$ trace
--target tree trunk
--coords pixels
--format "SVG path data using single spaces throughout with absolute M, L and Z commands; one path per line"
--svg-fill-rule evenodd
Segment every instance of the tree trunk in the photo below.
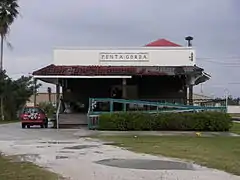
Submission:
M 0 70 L 1 74 L 3 70 L 3 47 L 4 43 L 3 45 L 4 41 L 4 38 L 2 34 L 1 35 L 1 45 L 0 49 L 1 47 L 0 56 Z M 3 93 L 0 97 L 0 101 L 1 113 L 1 119 L 4 120 L 4 108 L 3 97 L 4 99 L 3 95 Z

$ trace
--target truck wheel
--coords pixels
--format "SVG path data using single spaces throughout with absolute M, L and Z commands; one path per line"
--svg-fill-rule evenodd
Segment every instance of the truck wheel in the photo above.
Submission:
M 30 125 L 27 125 L 27 128 L 30 128 Z
M 22 129 L 26 128 L 25 127 L 25 124 L 22 124 Z
M 44 125 L 40 125 L 41 128 L 44 128 Z

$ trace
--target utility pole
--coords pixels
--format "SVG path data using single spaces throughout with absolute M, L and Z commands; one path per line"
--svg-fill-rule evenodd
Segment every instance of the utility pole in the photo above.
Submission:
M 0 62 L 0 74 L 2 77 L 0 78 L 4 78 L 3 69 L 3 45 L 4 39 L 2 33 L 1 36 L 1 49 L 0 53 L 1 51 Z M 3 99 L 4 101 L 3 93 L 2 91 L 2 94 L 0 96 L 0 106 L 1 110 L 0 108 L 1 116 L 1 120 L 4 120 L 5 119 L 4 114 L 4 104 Z M 4 90 L 4 87 L 3 88 Z
M 189 85 L 189 105 L 193 105 L 193 85 L 191 81 L 190 80 L 191 83 Z M 186 40 L 188 44 L 187 45 L 188 47 L 192 47 L 192 43 L 190 42 L 194 39 L 192 38 L 194 37 L 188 36 L 184 38 L 186 39 L 184 40 Z

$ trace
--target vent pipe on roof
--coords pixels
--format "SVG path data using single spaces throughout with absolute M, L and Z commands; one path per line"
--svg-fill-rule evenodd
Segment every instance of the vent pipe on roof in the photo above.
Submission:
M 190 84 L 189 87 L 189 105 L 193 106 L 191 105 L 195 104 L 193 102 L 193 84 Z M 185 38 L 185 39 L 188 43 L 188 47 L 191 47 L 192 45 L 191 40 L 192 42 L 193 38 L 194 37 L 188 36 L 186 37 Z
M 185 37 L 185 39 L 188 43 L 188 47 L 191 47 L 192 46 L 192 42 L 190 42 L 194 39 L 193 38 L 192 36 L 189 36 Z

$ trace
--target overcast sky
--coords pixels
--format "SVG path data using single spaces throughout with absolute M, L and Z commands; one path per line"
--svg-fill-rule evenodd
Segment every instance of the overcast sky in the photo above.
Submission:
M 203 93 L 210 95 L 216 95 L 220 96 L 224 94 L 224 87 L 227 87 L 232 95 L 239 96 L 240 84 L 239 74 L 240 66 L 240 0 L 87 0 L 19 0 L 21 16 L 15 22 L 12 27 L 8 39 L 14 47 L 13 51 L 5 48 L 4 65 L 10 75 L 16 77 L 22 74 L 28 74 L 41 67 L 52 63 L 52 48 L 58 46 L 142 46 L 147 43 L 160 38 L 165 38 L 181 45 L 187 45 L 183 38 L 187 35 L 194 36 L 193 44 L 196 48 L 198 57 L 197 64 L 205 69 L 207 73 L 211 74 L 212 79 L 203 85 Z M 199 87 L 195 92 L 200 92 Z

